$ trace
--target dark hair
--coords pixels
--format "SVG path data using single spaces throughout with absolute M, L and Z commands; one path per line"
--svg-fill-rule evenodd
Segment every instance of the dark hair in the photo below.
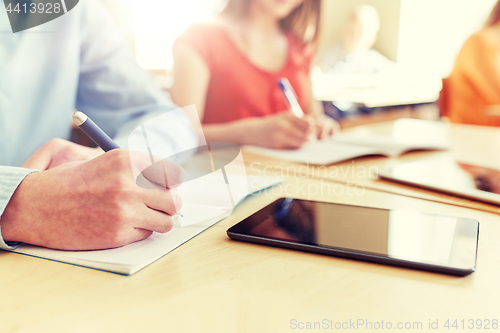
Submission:
M 488 27 L 494 25 L 500 21 L 500 0 L 494 5 L 494 6 L 489 15 L 485 23 L 485 27 Z
M 305 42 L 309 42 L 310 41 L 315 42 L 318 37 L 320 24 L 321 6 L 321 0 L 305 0 L 286 17 L 280 20 L 280 25 L 284 32 L 293 32 L 297 37 Z M 244 16 L 247 11 L 248 6 L 251 0 L 228 0 L 226 6 L 222 12 Z

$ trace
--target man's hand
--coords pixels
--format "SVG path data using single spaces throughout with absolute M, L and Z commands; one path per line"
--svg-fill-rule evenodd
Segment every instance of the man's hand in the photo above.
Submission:
M 35 152 L 22 166 L 29 169 L 46 170 L 56 167 L 65 163 L 76 161 L 85 161 L 97 157 L 104 152 L 98 148 L 91 148 L 83 146 L 61 139 L 52 139 Z
M 42 172 L 30 174 L 23 180 L 11 199 L 1 219 L 2 235 L 6 241 L 18 241 L 45 247 L 64 250 L 89 250 L 114 248 L 147 238 L 154 231 L 164 233 L 172 228 L 174 215 L 181 205 L 181 200 L 176 190 L 163 188 L 145 189 L 136 185 L 134 174 L 147 168 L 150 164 L 149 156 L 141 153 L 135 153 L 122 149 L 116 149 L 86 162 L 69 162 Z M 170 162 L 165 162 L 166 174 L 169 179 L 167 183 L 180 184 L 184 176 L 182 168 Z

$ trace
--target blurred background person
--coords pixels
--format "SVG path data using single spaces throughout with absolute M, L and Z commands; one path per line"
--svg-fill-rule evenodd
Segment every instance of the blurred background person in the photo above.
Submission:
M 500 126 L 500 5 L 499 0 L 493 8 L 483 28 L 471 36 L 464 44 L 458 55 L 453 69 L 448 79 L 444 81 L 447 101 L 444 112 L 452 122 L 479 125 Z
M 207 141 L 227 141 L 239 144 L 250 144 L 276 148 L 297 148 L 307 141 L 312 131 L 320 138 L 332 135 L 337 123 L 324 115 L 321 105 L 313 99 L 311 90 L 310 71 L 315 53 L 315 42 L 317 38 L 320 18 L 320 0 L 229 0 L 222 12 L 208 22 L 194 24 L 176 41 L 173 48 L 174 64 L 174 83 L 170 94 L 176 103 L 183 106 L 195 104 L 203 123 L 203 130 Z M 300 118 L 291 113 L 287 102 L 278 84 L 279 78 L 287 78 L 295 91 L 298 101 L 306 115 Z
M 369 5 L 359 5 L 354 10 L 349 17 L 347 24 L 343 29 L 341 42 L 337 45 L 324 52 L 320 65 L 323 71 L 333 73 L 360 74 L 367 74 L 378 73 L 394 67 L 395 63 L 373 49 L 380 27 L 380 22 L 378 13 L 376 9 Z
M 323 89 L 344 89 L 371 88 L 394 82 L 396 78 L 396 64 L 372 48 L 377 40 L 378 33 L 380 29 L 380 21 L 378 11 L 371 5 L 357 5 L 349 15 L 347 22 L 341 32 L 341 40 L 335 45 L 325 50 L 313 72 L 313 81 Z M 377 112 L 377 108 L 370 108 L 347 101 L 323 102 L 326 113 L 336 119 L 342 118 L 346 113 L 353 114 L 360 114 Z

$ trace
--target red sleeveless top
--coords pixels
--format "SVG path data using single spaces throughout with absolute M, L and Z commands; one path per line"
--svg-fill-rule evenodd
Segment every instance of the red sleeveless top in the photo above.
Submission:
M 310 94 L 309 78 L 314 52 L 312 45 L 301 41 L 292 34 L 287 34 L 288 44 L 288 54 L 284 67 L 276 72 L 271 72 L 261 69 L 252 63 L 240 50 L 223 27 L 209 23 L 198 23 L 193 25 L 180 37 L 175 41 L 174 48 L 181 43 L 192 47 L 202 58 L 210 70 L 210 76 L 205 105 L 204 116 L 202 120 L 204 124 L 229 122 L 243 118 L 264 116 L 280 112 L 287 111 L 289 107 L 282 91 L 278 85 L 278 80 L 283 77 L 289 80 L 296 93 L 300 104 L 305 113 L 309 112 L 311 93 Z

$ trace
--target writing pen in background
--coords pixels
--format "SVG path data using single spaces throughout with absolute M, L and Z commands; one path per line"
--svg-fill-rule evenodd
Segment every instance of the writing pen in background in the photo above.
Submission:
M 94 142 L 101 148 L 106 152 L 111 150 L 120 148 L 105 132 L 86 115 L 78 110 L 73 113 L 73 119 L 77 126 Z M 177 214 L 182 217 L 184 216 L 179 212 Z
M 297 99 L 295 92 L 288 79 L 286 78 L 281 78 L 278 82 L 279 87 L 281 88 L 291 108 L 292 113 L 297 116 L 297 117 L 302 118 L 305 114 L 300 105 Z
M 303 118 L 305 114 L 300 105 L 297 99 L 297 96 L 292 86 L 287 78 L 281 78 L 278 82 L 279 86 L 283 92 L 290 106 L 292 113 L 299 118 Z M 318 139 L 314 133 L 310 133 L 309 137 L 309 141 L 314 141 Z

